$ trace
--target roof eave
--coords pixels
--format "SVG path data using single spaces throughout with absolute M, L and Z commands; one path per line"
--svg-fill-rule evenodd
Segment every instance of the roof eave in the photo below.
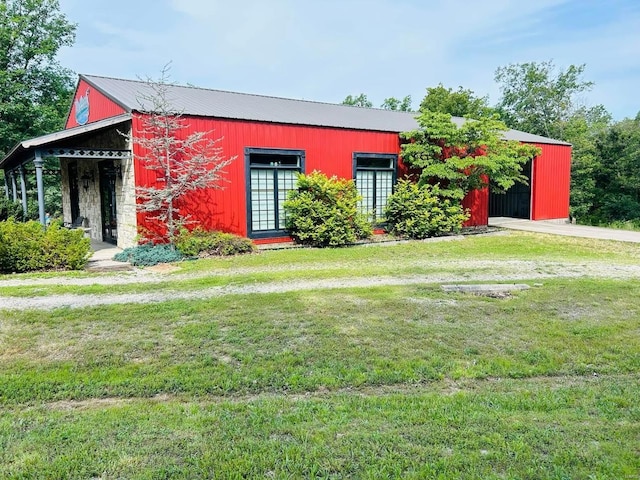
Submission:
M 84 125 L 62 130 L 23 141 L 16 144 L 0 162 L 0 168 L 4 168 L 9 164 L 19 165 L 28 160 L 28 155 L 23 158 L 18 158 L 23 154 L 31 149 L 35 150 L 46 145 L 68 139 L 78 135 L 98 130 L 122 123 L 131 120 L 131 113 L 126 113 L 120 115 L 101 120 Z

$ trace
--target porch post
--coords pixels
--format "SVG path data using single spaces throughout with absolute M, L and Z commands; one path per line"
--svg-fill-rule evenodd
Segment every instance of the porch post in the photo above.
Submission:
M 44 226 L 46 226 L 45 206 L 44 199 L 44 194 L 43 171 L 44 161 L 41 156 L 41 152 L 36 149 L 34 163 L 36 171 L 36 175 L 37 191 L 40 223 Z
M 17 202 L 17 184 L 16 179 L 15 170 L 11 170 L 10 172 L 12 188 L 12 198 L 13 202 Z
M 25 169 L 23 165 L 19 166 L 20 172 L 21 192 L 23 211 L 26 219 L 27 211 L 27 193 L 26 174 Z
M 5 194 L 7 201 L 10 197 L 9 192 L 9 185 L 8 172 L 5 168 L 4 173 L 4 180 Z

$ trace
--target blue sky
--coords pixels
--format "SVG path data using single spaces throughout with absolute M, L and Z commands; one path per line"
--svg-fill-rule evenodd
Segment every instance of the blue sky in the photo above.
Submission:
M 339 103 L 348 94 L 366 93 L 377 107 L 386 97 L 412 95 L 416 108 L 428 87 L 442 83 L 445 87 L 470 89 L 480 96 L 489 95 L 492 104 L 499 100 L 499 89 L 493 78 L 496 68 L 513 63 L 552 61 L 560 68 L 586 63 L 584 79 L 595 82 L 594 88 L 579 100 L 588 106 L 603 104 L 615 118 L 634 117 L 640 109 L 640 0 L 539 0 L 528 2 L 517 0 L 247 0 L 60 0 L 61 10 L 78 25 L 76 45 L 63 49 L 58 57 L 62 65 L 80 73 L 127 78 L 156 78 L 164 65 L 171 61 L 171 79 L 178 83 L 226 90 Z

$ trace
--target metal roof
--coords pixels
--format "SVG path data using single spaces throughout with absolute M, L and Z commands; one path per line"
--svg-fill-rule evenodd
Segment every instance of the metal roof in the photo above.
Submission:
M 284 98 L 175 85 L 170 85 L 168 91 L 168 100 L 175 110 L 186 115 L 289 124 L 391 132 L 396 133 L 418 129 L 418 124 L 415 118 L 416 112 L 403 112 Z M 148 111 L 153 109 L 144 100 L 153 94 L 148 82 L 87 75 L 80 75 L 83 79 L 128 111 Z M 535 143 L 570 145 L 564 142 L 515 130 L 507 130 L 504 135 L 504 139 Z M 465 119 L 453 116 L 454 123 L 461 124 Z
M 131 120 L 131 113 L 126 113 L 91 123 L 86 125 L 74 127 L 20 142 L 0 161 L 0 168 L 4 168 L 9 163 L 16 165 L 28 159 L 31 149 L 35 149 L 52 145 L 74 137 L 83 134 L 100 130 Z

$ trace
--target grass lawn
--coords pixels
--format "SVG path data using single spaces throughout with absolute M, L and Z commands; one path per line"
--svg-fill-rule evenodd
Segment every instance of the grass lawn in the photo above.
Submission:
M 640 474 L 640 286 L 640 280 L 553 279 L 504 299 L 445 293 L 436 284 L 237 295 L 203 300 L 42 311 L 0 311 L 0 478 L 532 478 L 638 478 Z M 221 274 L 191 281 L 190 290 L 208 286 L 208 278 L 224 278 L 224 282 L 262 282 L 326 277 L 328 271 L 343 276 L 391 275 L 442 267 L 448 260 L 524 260 L 535 258 L 581 262 L 634 263 L 640 258 L 639 246 L 516 233 L 505 237 L 478 237 L 443 243 L 412 243 L 393 247 L 269 252 L 253 256 L 185 263 L 182 272 Z M 153 288 L 173 288 L 170 281 Z M 273 271 L 274 262 L 287 267 Z M 0 296 L 14 291 L 0 288 Z

